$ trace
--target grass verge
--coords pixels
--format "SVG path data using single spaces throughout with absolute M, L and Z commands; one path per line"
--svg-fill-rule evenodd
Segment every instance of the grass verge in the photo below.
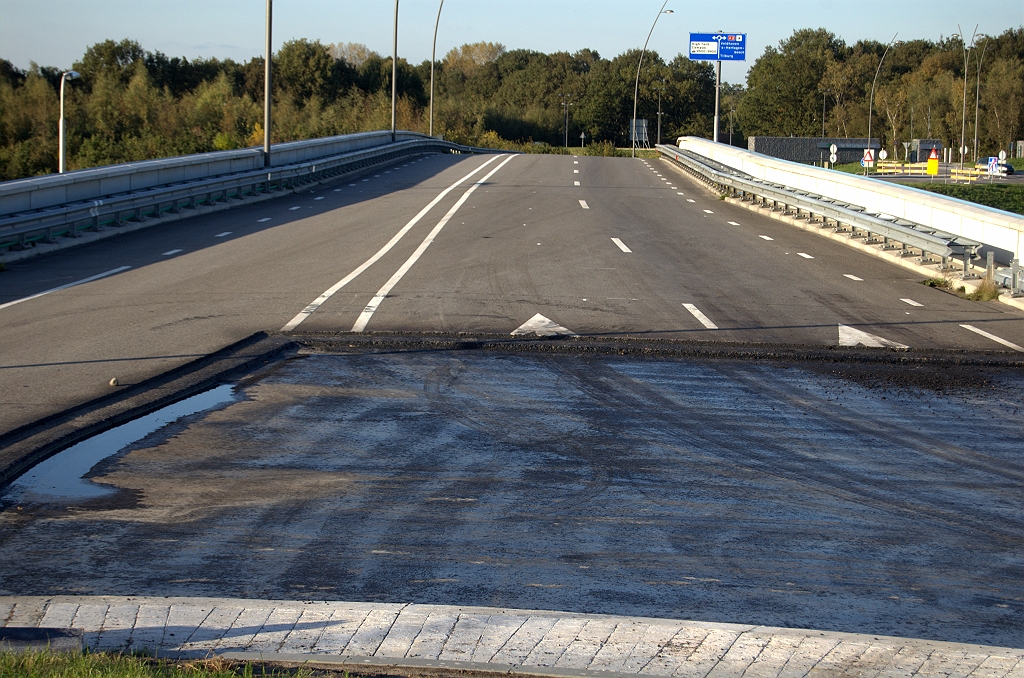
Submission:
M 971 185 L 924 183 L 907 184 L 912 187 L 1011 212 L 1024 215 L 1024 185 L 1012 184 L 977 184 Z
M 965 286 L 961 286 L 954 289 L 953 283 L 949 279 L 943 278 L 930 278 L 921 282 L 926 286 L 947 290 L 964 299 L 975 301 L 990 301 L 999 297 L 1000 291 L 993 281 L 989 280 L 984 280 L 977 288 L 974 292 L 967 293 Z
M 230 661 L 218 658 L 186 661 L 161 660 L 143 656 L 114 653 L 77 654 L 44 651 L 18 653 L 0 652 L 0 675 L 4 678 L 259 678 L 306 678 L 314 674 L 304 669 L 283 669 Z

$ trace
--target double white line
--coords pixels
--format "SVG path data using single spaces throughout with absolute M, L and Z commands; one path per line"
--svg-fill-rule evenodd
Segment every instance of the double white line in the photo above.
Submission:
M 445 189 L 418 213 L 377 252 L 354 270 L 320 295 L 283 327 L 282 331 L 292 331 L 337 292 L 384 256 L 435 206 L 453 190 L 502 156 L 498 155 L 490 159 Z M 435 228 L 413 255 L 372 300 L 360 316 L 353 331 L 362 331 L 380 302 L 415 262 L 437 234 L 455 212 L 468 198 L 476 188 L 488 179 L 514 156 L 509 156 L 500 165 L 471 187 Z

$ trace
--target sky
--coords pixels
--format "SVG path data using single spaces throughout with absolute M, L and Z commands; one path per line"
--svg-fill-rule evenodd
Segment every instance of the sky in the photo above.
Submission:
M 887 42 L 898 32 L 900 39 L 938 39 L 958 32 L 958 23 L 969 36 L 977 24 L 979 33 L 995 34 L 1024 25 L 1024 0 L 732 0 L 723 3 L 706 0 L 667 0 L 673 14 L 658 15 L 662 0 L 445 0 L 437 40 L 438 59 L 454 46 L 477 41 L 499 42 L 510 49 L 524 48 L 548 53 L 591 48 L 607 59 L 642 45 L 654 21 L 659 18 L 648 45 L 667 61 L 679 53 L 688 53 L 689 32 L 732 32 L 748 34 L 747 62 L 723 63 L 723 81 L 744 82 L 747 69 L 767 46 L 775 46 L 798 28 L 826 28 L 851 44 L 863 38 Z M 107 39 L 133 39 L 150 51 L 160 51 L 169 56 L 229 58 L 243 62 L 263 52 L 266 0 L 0 0 L 0 56 L 25 69 L 31 62 L 67 69 L 92 45 Z M 391 52 L 394 4 L 393 0 L 274 0 L 273 49 L 290 39 L 304 38 L 329 43 L 360 42 L 385 56 Z M 399 56 L 415 64 L 429 59 L 438 0 L 400 0 Z

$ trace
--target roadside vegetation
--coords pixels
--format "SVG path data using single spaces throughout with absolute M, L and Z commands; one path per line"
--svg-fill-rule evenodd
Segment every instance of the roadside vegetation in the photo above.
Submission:
M 954 282 L 946 278 L 930 278 L 921 282 L 926 286 L 946 290 L 964 299 L 975 301 L 991 301 L 996 299 L 1000 296 L 1000 291 L 996 284 L 990 280 L 983 280 L 974 292 L 967 292 L 965 286 L 954 287 Z
M 68 83 L 66 114 L 68 125 L 68 165 L 72 169 L 152 158 L 262 145 L 264 58 L 255 57 L 246 62 L 166 56 L 128 39 L 95 44 L 71 67 L 83 76 Z M 639 49 L 608 58 L 588 49 L 548 54 L 482 42 L 458 46 L 436 63 L 435 133 L 460 143 L 535 152 L 557 152 L 566 145 L 578 149 L 584 133 L 587 154 L 614 155 L 627 145 Z M 969 139 L 979 138 L 979 157 L 988 157 L 1021 137 L 1024 130 L 1024 26 L 977 39 L 986 54 L 979 80 L 975 53 L 966 72 L 960 38 L 901 42 L 893 46 L 882 65 L 875 94 L 872 132 L 895 159 L 904 157 L 903 141 L 930 137 L 957 148 L 964 124 Z M 828 30 L 807 28 L 767 48 L 752 64 L 745 83 L 722 84 L 722 132 L 743 148 L 749 135 L 867 137 L 869 96 L 874 75 L 886 45 L 866 39 L 849 45 Z M 287 141 L 390 128 L 391 60 L 355 43 L 324 44 L 301 39 L 288 41 L 274 57 L 273 140 Z M 23 71 L 0 57 L 0 181 L 56 171 L 59 67 L 33 65 Z M 653 144 L 660 92 L 662 107 L 662 139 L 670 143 L 679 135 L 712 136 L 715 73 L 710 62 L 691 62 L 683 53 L 669 59 L 649 51 L 640 78 L 638 117 L 648 120 Z M 427 133 L 430 61 L 416 65 L 398 59 L 399 128 Z M 974 93 L 980 96 L 975 130 Z M 964 107 L 964 87 L 973 99 Z
M 283 678 L 306 678 L 314 676 L 314 672 L 302 669 L 293 670 L 229 661 L 217 658 L 202 660 L 182 661 L 160 660 L 147 657 L 114 653 L 76 654 L 44 651 L 18 653 L 0 652 L 0 676 L 7 678 Z

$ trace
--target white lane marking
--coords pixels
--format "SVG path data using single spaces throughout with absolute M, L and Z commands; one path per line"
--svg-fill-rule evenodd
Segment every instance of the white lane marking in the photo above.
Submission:
M 225 237 L 233 233 L 229 231 L 225 231 L 214 236 L 214 237 L 219 238 Z
M 354 183 L 351 183 L 347 186 L 352 187 L 354 187 L 358 184 Z
M 128 270 L 132 266 L 123 266 L 76 281 L 43 291 L 23 298 L 0 304 L 0 309 L 2 309 L 34 299 L 59 291 L 87 283 Z
M 708 214 L 713 214 L 713 212 L 712 210 L 704 209 L 703 211 Z
M 740 224 L 736 222 L 732 221 L 727 221 L 727 224 L 735 226 L 740 226 Z
M 1024 352 L 1024 348 L 1018 345 L 987 332 L 971 325 L 961 324 L 961 327 L 985 337 L 1014 350 Z
M 354 279 L 382 257 L 395 246 L 410 229 L 417 223 L 439 202 L 450 192 L 501 156 L 494 156 L 441 192 L 400 230 L 376 253 L 357 268 L 333 286 L 329 288 L 285 325 L 281 331 L 289 331 L 295 328 L 339 290 Z
M 271 218 L 267 217 L 266 217 L 258 220 L 257 219 L 257 223 L 264 223 L 271 220 Z
M 687 202 L 691 203 L 695 203 L 695 200 L 691 199 L 687 199 Z
M 580 206 L 584 209 L 590 209 L 589 206 L 585 200 L 579 200 Z
M 618 247 L 622 252 L 627 253 L 633 252 L 618 238 L 612 237 L 611 239 Z
M 324 197 L 323 196 L 319 196 L 313 199 L 316 201 L 319 201 L 324 199 Z
M 506 164 L 513 159 L 515 155 L 510 155 L 503 161 L 477 182 L 470 186 L 463 195 L 451 208 L 422 242 L 416 250 L 375 295 L 367 305 L 353 326 L 352 332 L 362 332 L 379 306 L 390 292 L 418 260 L 448 222 L 469 198 L 476 189 L 485 183 Z
M 678 192 L 677 195 L 684 195 L 684 192 Z
M 715 330 L 720 329 L 712 321 L 693 304 L 685 303 L 682 304 L 705 328 Z
M 921 307 L 924 305 L 913 300 L 908 298 L 901 298 L 900 300 L 903 302 L 916 307 Z
M 813 256 L 802 252 L 798 252 L 797 254 L 802 257 L 806 259 L 814 259 L 814 257 Z
M 169 251 L 162 253 L 162 256 L 170 256 L 179 253 L 183 251 L 182 249 L 174 249 Z
M 518 336 L 530 334 L 534 334 L 538 336 L 553 336 L 560 335 L 577 336 L 575 333 L 568 329 L 555 323 L 544 316 L 538 313 L 511 333 L 512 336 Z
M 344 189 L 339 188 L 338 189 L 334 189 L 333 192 L 340 192 Z
M 863 281 L 863 279 L 857 276 L 850 274 L 844 274 L 844 278 L 845 277 L 854 281 Z
M 370 180 L 368 179 L 363 179 L 362 182 L 367 182 Z
M 772 241 L 775 240 L 771 237 L 764 235 L 759 235 L 760 238 L 767 241 Z
M 294 206 L 289 208 L 289 211 L 294 211 L 299 210 L 302 208 L 299 206 Z
M 579 170 L 574 170 L 574 173 L 577 174 L 579 173 Z
M 574 161 L 574 164 L 578 165 L 579 163 L 578 161 Z
M 866 332 L 856 328 L 840 324 L 838 325 L 839 343 L 840 346 L 860 346 L 882 348 L 889 348 L 906 349 L 910 347 Z
M 577 186 L 581 186 L 580 181 L 574 181 L 574 185 Z

